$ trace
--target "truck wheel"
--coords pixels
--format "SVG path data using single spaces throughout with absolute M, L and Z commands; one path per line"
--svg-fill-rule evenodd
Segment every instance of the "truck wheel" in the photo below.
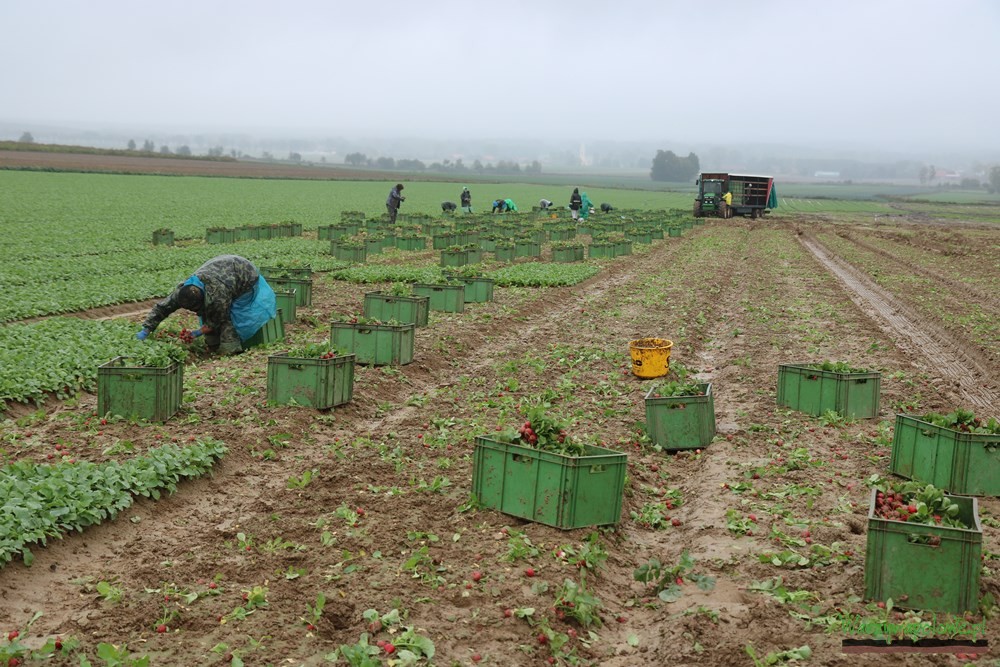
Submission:
M 700 203 L 696 201 L 693 208 L 693 217 L 699 218 L 703 216 L 702 209 Z
M 756 208 L 751 210 L 751 219 L 756 219 L 758 216 L 758 211 Z

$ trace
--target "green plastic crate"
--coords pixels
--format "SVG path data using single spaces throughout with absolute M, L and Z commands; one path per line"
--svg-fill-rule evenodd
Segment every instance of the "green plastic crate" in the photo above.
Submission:
M 493 301 L 495 280 L 482 277 L 470 277 L 450 275 L 446 272 L 445 277 L 452 281 L 458 282 L 464 284 L 465 288 L 464 293 L 464 303 L 483 303 Z
M 369 255 L 381 254 L 385 246 L 385 239 L 384 238 L 370 238 L 365 240 L 364 247 L 366 253 L 366 257 Z
M 668 237 L 681 237 L 683 232 L 684 227 L 676 226 L 672 226 L 667 229 L 668 233 Z
M 517 258 L 528 257 L 539 257 L 541 254 L 541 243 L 532 239 L 531 241 L 516 241 L 514 248 L 514 256 Z M 539 231 L 544 234 L 544 231 L 540 230 Z
M 295 322 L 297 315 L 296 316 L 297 303 L 296 290 L 275 290 L 275 294 L 277 306 L 282 315 L 282 320 L 283 324 L 287 324 Z
M 614 253 L 614 257 L 632 255 L 632 243 L 629 241 L 623 241 L 614 243 Z
M 205 240 L 207 244 L 220 244 L 230 242 L 227 236 L 228 229 L 221 228 L 208 228 L 206 232 Z M 235 231 L 233 235 L 235 238 Z
M 119 356 L 98 367 L 98 414 L 102 416 L 108 414 L 150 421 L 166 421 L 181 408 L 183 383 L 183 365 L 175 362 L 163 367 L 127 366 L 129 357 Z
M 495 245 L 494 255 L 497 262 L 512 262 L 515 256 L 514 246 L 503 246 Z
M 266 282 L 276 291 L 290 291 L 294 290 L 296 294 L 296 305 L 300 307 L 307 307 L 312 305 L 312 279 L 282 278 L 269 278 Z
M 421 236 L 414 236 L 410 237 L 398 236 L 395 239 L 395 245 L 398 249 L 407 251 L 426 250 L 426 238 Z
M 331 345 L 339 349 L 346 349 L 356 356 L 357 363 L 369 365 L 404 365 L 413 362 L 415 324 L 389 325 L 377 325 L 342 322 L 332 322 L 331 327 Z
M 813 369 L 800 364 L 779 364 L 777 395 L 777 404 L 817 417 L 830 409 L 849 419 L 864 419 L 877 417 L 879 410 L 881 374 L 876 372 L 864 373 L 842 373 Z
M 615 246 L 611 243 L 591 243 L 588 247 L 588 257 L 594 259 L 606 259 L 615 257 L 614 250 Z
M 567 263 L 581 261 L 584 259 L 584 249 L 582 245 L 578 247 L 560 247 L 552 249 L 552 261 L 559 263 Z
M 170 246 L 174 245 L 174 230 L 155 230 L 152 235 L 152 245 L 161 245 Z
M 647 434 L 653 443 L 667 450 L 682 450 L 703 448 L 712 442 L 716 433 L 716 423 L 714 407 L 714 396 L 710 382 L 697 385 L 704 395 L 696 396 L 654 397 L 657 386 L 651 387 L 645 398 Z
M 457 251 L 441 250 L 439 265 L 443 267 L 458 267 L 463 266 L 481 261 L 483 253 L 479 250 L 463 250 Z
M 389 294 L 379 291 L 365 293 L 363 307 L 363 312 L 365 317 L 384 321 L 393 320 L 403 323 L 412 323 L 417 327 L 428 326 L 429 306 L 430 298 L 426 296 L 399 296 Z
M 865 598 L 878 601 L 893 600 L 894 605 L 901 607 L 958 614 L 977 610 L 979 602 L 982 538 L 977 499 L 960 496 L 949 496 L 960 508 L 960 518 L 971 529 L 962 529 L 886 520 L 875 515 L 876 489 L 872 489 L 869 509 L 867 543 L 865 558 Z M 911 536 L 940 538 L 940 544 L 934 545 L 912 541 Z
M 367 249 L 365 245 L 345 245 L 335 239 L 331 243 L 331 253 L 336 259 L 356 263 L 362 263 L 366 261 L 367 257 Z
M 283 341 L 285 336 L 283 321 L 283 311 L 278 307 L 276 316 L 268 321 L 252 336 L 242 343 L 245 349 L 252 347 L 271 344 L 279 341 Z
M 507 514 L 563 529 L 614 524 L 620 521 L 627 458 L 624 453 L 588 445 L 584 456 L 572 457 L 481 437 L 476 437 L 473 462 L 473 491 L 481 507 L 495 509 Z
M 450 233 L 444 234 L 436 234 L 432 236 L 432 248 L 436 250 L 443 250 L 453 245 L 457 245 L 457 235 Z
M 896 475 L 932 484 L 951 493 L 966 495 L 1000 496 L 1000 435 L 967 433 L 931 424 L 913 416 L 897 414 L 895 424 L 890 469 Z
M 446 312 L 464 312 L 465 296 L 465 284 L 414 284 L 412 288 L 415 295 L 429 297 L 429 306 L 430 310 Z
M 337 356 L 328 359 L 289 357 L 287 352 L 268 356 L 267 383 L 267 396 L 270 403 L 281 405 L 294 404 L 312 407 L 318 409 L 326 409 L 349 402 L 353 396 L 354 372 L 356 356 L 352 355 Z
M 263 266 L 258 268 L 260 273 L 269 281 L 273 278 L 290 278 L 299 280 L 312 279 L 312 269 L 310 266 L 292 267 L 283 267 Z

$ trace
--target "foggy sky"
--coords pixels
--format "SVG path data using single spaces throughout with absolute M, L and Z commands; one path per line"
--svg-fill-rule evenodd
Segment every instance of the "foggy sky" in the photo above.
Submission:
M 581 140 L 814 143 L 902 149 L 945 147 L 1000 151 L 1000 133 L 996 129 L 1000 92 L 992 73 L 1000 59 L 1000 3 L 995 0 L 805 0 L 475 1 L 172 0 L 165 2 L 119 0 L 0 0 L 0 121 L 43 124 L 201 131 L 286 131 L 323 136 L 406 136 L 426 138 L 538 138 Z

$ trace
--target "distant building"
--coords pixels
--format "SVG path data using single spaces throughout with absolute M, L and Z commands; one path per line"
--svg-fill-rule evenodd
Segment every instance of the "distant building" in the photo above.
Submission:
M 840 171 L 818 171 L 814 173 L 814 178 L 824 178 L 828 179 L 840 177 Z

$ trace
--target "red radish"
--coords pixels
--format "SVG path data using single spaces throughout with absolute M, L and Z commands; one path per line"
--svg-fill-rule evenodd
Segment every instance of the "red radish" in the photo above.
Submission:
M 474 571 L 471 576 L 472 576 L 473 581 L 476 582 L 480 581 L 483 575 L 480 571 Z
M 167 631 L 167 627 L 165 624 L 161 624 L 157 626 L 156 631 L 158 633 L 166 633 Z
M 537 639 L 538 643 L 543 644 L 547 643 L 548 640 L 546 635 L 541 633 L 537 635 Z
M 10 632 L 7 636 L 8 642 L 13 642 L 19 635 L 19 631 L 15 630 Z
M 482 660 L 482 656 L 480 654 L 476 653 L 471 656 L 471 660 L 475 663 L 477 663 L 481 661 Z
M 513 610 L 508 608 L 504 610 L 504 616 L 510 618 L 513 614 Z
M 529 567 L 527 568 L 526 568 L 524 572 L 526 577 L 534 577 L 536 573 L 534 569 L 535 568 Z
M 621 615 L 616 618 L 617 622 L 622 623 L 624 623 L 628 621 L 627 617 Z
M 678 518 L 673 518 L 671 521 L 672 526 L 676 527 L 681 525 L 682 524 L 681 520 L 677 519 Z

